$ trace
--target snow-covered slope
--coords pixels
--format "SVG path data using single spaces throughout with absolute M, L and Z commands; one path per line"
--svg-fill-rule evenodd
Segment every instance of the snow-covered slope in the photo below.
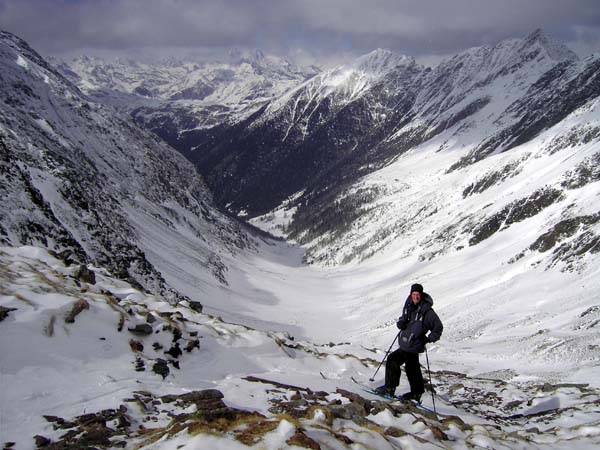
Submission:
M 232 51 L 228 62 L 191 62 L 172 60 L 159 63 L 143 63 L 130 60 L 118 59 L 112 62 L 84 56 L 74 59 L 71 63 L 56 62 L 57 67 L 80 88 L 98 101 L 118 107 L 133 114 L 137 121 L 158 134 L 175 139 L 187 130 L 212 127 L 224 122 L 234 122 L 246 117 L 270 100 L 280 95 L 319 72 L 315 67 L 304 68 L 296 66 L 285 60 L 257 51 L 251 55 L 244 55 L 237 51 Z
M 293 338 L 286 332 L 262 332 L 195 311 L 185 301 L 175 306 L 143 292 L 95 267 L 93 280 L 84 281 L 71 269 L 39 247 L 4 247 L 0 249 L 0 280 L 3 284 L 0 311 L 0 364 L 3 388 L 0 392 L 0 431 L 5 448 L 20 449 L 39 448 L 218 449 L 349 448 L 385 449 L 424 448 L 592 449 L 599 444 L 598 391 L 583 384 L 517 383 L 504 382 L 505 372 L 475 378 L 440 369 L 436 358 L 432 374 L 438 395 L 435 414 L 413 406 L 386 402 L 363 391 L 350 377 L 365 381 L 373 372 L 382 353 L 351 343 L 317 345 Z M 433 407 L 430 397 L 423 404 Z
M 420 145 L 436 142 L 440 154 L 451 156 L 447 161 L 447 170 L 456 170 L 529 141 L 560 122 L 600 93 L 598 84 L 599 61 L 593 58 L 581 61 L 565 47 L 549 39 L 540 30 L 523 39 L 510 39 L 495 46 L 474 48 L 448 59 L 432 69 L 419 66 L 408 58 L 398 57 L 392 58 L 385 52 L 376 52 L 363 59 L 380 62 L 377 70 L 361 70 L 361 62 L 321 74 L 269 104 L 265 109 L 238 124 L 189 133 L 184 141 L 177 141 L 178 148 L 199 167 L 216 196 L 216 200 L 233 212 L 246 214 L 252 217 L 272 211 L 290 197 L 302 192 L 293 202 L 303 210 L 290 231 L 296 234 L 312 230 L 302 222 L 303 217 L 310 223 L 350 185 Z M 318 234 L 323 234 L 340 224 L 332 220 Z M 232 177 L 221 177 L 221 173 L 231 173 Z
M 288 121 L 296 127 L 299 120 L 309 121 L 312 111 L 317 108 L 319 104 L 327 99 L 332 109 L 339 110 L 347 104 L 357 99 L 364 94 L 391 72 L 416 65 L 414 59 L 404 56 L 395 54 L 388 50 L 378 49 L 357 59 L 350 64 L 337 67 L 323 72 L 270 103 L 265 111 L 264 122 L 269 116 L 281 114 L 290 116 Z M 305 128 L 304 133 L 308 133 L 312 131 Z
M 255 223 L 265 228 L 288 224 L 295 211 L 298 228 L 274 229 L 307 242 L 308 256 L 297 245 L 249 236 L 234 222 L 215 211 L 203 183 L 182 157 L 108 108 L 97 105 L 63 78 L 21 40 L 1 34 L 0 185 L 2 200 L 0 264 L 0 440 L 6 448 L 27 449 L 48 444 L 46 448 L 142 448 L 155 449 L 308 447 L 313 448 L 596 448 L 600 443 L 598 404 L 600 331 L 598 239 L 598 115 L 595 60 L 577 62 L 554 46 L 536 62 L 552 67 L 530 86 L 525 65 L 501 63 L 488 82 L 498 84 L 495 99 L 435 125 L 436 132 L 401 146 L 411 130 L 396 93 L 432 111 L 422 119 L 436 120 L 445 103 L 456 108 L 482 81 L 470 71 L 450 79 L 446 70 L 435 76 L 451 83 L 438 92 L 393 88 L 434 76 L 404 58 L 387 59 L 383 51 L 365 66 L 377 81 L 370 90 L 354 75 L 355 89 L 331 90 L 342 106 L 327 126 L 314 128 L 328 143 L 347 142 L 357 130 L 364 133 L 363 148 L 374 148 L 373 165 L 362 172 L 342 174 L 339 186 L 326 183 L 322 198 L 310 186 Z M 401 405 L 382 404 L 349 379 L 366 380 L 372 375 L 397 331 L 395 324 L 409 287 L 415 280 L 423 283 L 446 327 L 441 341 L 427 348 L 439 416 Z M 511 151 L 471 152 L 501 128 L 524 131 L 548 105 L 545 125 L 522 143 L 497 135 Z M 290 129 L 287 121 L 276 133 L 287 142 L 316 142 L 310 120 Z M 260 114 L 242 125 L 270 146 Z M 393 123 L 375 140 L 366 131 L 374 123 Z M 505 90 L 518 98 L 497 111 L 493 106 Z M 498 46 L 510 62 L 523 41 Z M 571 110 L 563 116 L 555 116 L 557 104 Z M 324 264 L 304 265 L 304 257 Z M 541 34 L 529 46 L 544 44 Z M 304 168 L 300 154 L 294 170 Z M 403 376 L 399 392 L 409 389 Z
M 40 244 L 62 254 L 65 260 L 93 263 L 112 270 L 114 274 L 135 281 L 151 292 L 180 297 L 165 281 L 165 265 L 155 253 L 156 244 L 173 245 L 172 240 L 166 241 L 167 232 L 179 237 L 180 245 L 194 247 L 197 262 L 203 266 L 208 280 L 225 283 L 225 267 L 217 252 L 232 252 L 250 245 L 250 240 L 240 227 L 213 209 L 211 196 L 199 175 L 182 156 L 151 134 L 132 124 L 130 117 L 117 115 L 114 110 L 92 102 L 48 64 L 23 41 L 8 33 L 0 34 L 0 61 L 2 108 L 0 112 L 0 189 L 2 193 L 0 239 L 5 244 Z M 153 248 L 148 247 L 148 230 L 156 228 L 163 230 L 153 236 Z M 162 264 L 160 273 L 152 263 Z
M 600 60 L 577 61 L 567 50 L 559 51 L 537 32 L 525 40 L 509 40 L 495 47 L 470 50 L 417 77 L 430 89 L 413 91 L 403 120 L 383 139 L 360 141 L 359 145 L 373 145 L 364 152 L 366 167 L 339 161 L 329 173 L 302 187 L 279 207 L 251 222 L 272 232 L 297 239 L 308 249 L 305 259 L 346 275 L 337 280 L 361 301 L 351 302 L 350 317 L 370 317 L 354 331 L 365 338 L 377 334 L 372 323 L 383 323 L 398 310 L 395 287 L 420 280 L 438 294 L 437 306 L 445 320 L 447 344 L 437 357 L 470 373 L 495 373 L 513 377 L 536 376 L 592 382 L 597 379 L 600 332 L 598 318 L 600 255 L 600 171 Z M 378 150 L 391 157 L 378 160 Z M 333 185 L 336 175 L 345 182 Z

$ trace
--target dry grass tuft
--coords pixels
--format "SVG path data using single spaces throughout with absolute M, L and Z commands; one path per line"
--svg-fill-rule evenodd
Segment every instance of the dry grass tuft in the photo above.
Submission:
M 88 302 L 84 299 L 80 299 L 76 301 L 68 315 L 66 316 L 65 321 L 67 323 L 74 323 L 75 319 L 76 316 L 85 310 L 89 310 L 90 306 Z
M 28 299 L 22 295 L 17 293 L 17 294 L 14 295 L 15 299 L 24 303 L 36 309 L 38 308 L 38 305 L 34 302 Z
M 266 434 L 277 429 L 281 421 L 277 419 L 263 419 L 261 420 L 243 427 L 234 431 L 235 438 L 240 442 L 248 446 L 258 443 L 263 437 Z
M 311 438 L 306 435 L 302 430 L 297 430 L 296 432 L 286 443 L 291 446 L 295 446 L 315 450 L 322 450 L 319 444 Z

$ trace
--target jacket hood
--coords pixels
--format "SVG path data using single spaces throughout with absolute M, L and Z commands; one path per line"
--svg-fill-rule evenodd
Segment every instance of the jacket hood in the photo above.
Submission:
M 433 306 L 433 300 L 431 296 L 427 293 L 424 292 L 422 296 L 421 302 L 422 301 L 423 301 L 427 303 L 431 306 Z
M 421 302 L 419 303 L 423 303 L 423 306 L 427 305 L 428 309 L 429 308 L 433 306 L 433 300 L 431 296 L 428 293 L 424 292 L 421 296 Z M 405 306 L 411 303 L 412 303 L 411 297 L 410 293 L 406 299 Z

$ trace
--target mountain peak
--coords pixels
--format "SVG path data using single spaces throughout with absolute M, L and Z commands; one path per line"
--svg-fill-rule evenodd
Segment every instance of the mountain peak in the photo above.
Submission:
M 563 43 L 550 37 L 540 28 L 538 28 L 522 40 L 521 50 L 529 49 L 535 47 L 539 47 L 544 50 L 549 57 L 558 61 L 571 60 L 579 60 L 578 56 Z
M 404 66 L 414 64 L 414 59 L 404 55 L 397 54 L 387 49 L 379 48 L 356 59 L 352 65 L 356 69 L 370 74 L 379 75 L 383 74 L 399 66 Z

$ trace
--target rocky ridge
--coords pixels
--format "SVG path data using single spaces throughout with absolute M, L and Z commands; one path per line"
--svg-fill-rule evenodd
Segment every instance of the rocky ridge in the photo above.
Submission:
M 224 265 L 216 251 L 219 247 L 230 253 L 253 244 L 247 234 L 212 206 L 212 198 L 202 179 L 187 161 L 156 137 L 133 124 L 130 118 L 91 101 L 23 41 L 4 31 L 0 36 L 0 71 L 2 79 L 0 94 L 4 105 L 0 112 L 0 189 L 3 198 L 0 243 L 15 245 L 42 245 L 60 253 L 65 261 L 96 264 L 150 291 L 172 297 L 174 301 L 184 297 L 167 285 L 162 275 L 148 259 L 142 236 L 147 225 L 155 223 L 172 230 L 181 229 L 203 243 L 204 265 L 222 282 L 226 282 Z
M 169 141 L 178 138 L 189 130 L 209 128 L 225 122 L 230 123 L 246 117 L 269 101 L 319 72 L 317 67 L 299 67 L 285 60 L 269 55 L 265 55 L 258 49 L 253 55 L 231 50 L 228 60 L 220 62 L 198 62 L 175 59 L 145 63 L 124 59 L 111 61 L 83 56 L 79 57 L 68 63 L 55 61 L 57 68 L 69 79 L 97 102 L 114 106 L 133 115 L 137 122 Z

